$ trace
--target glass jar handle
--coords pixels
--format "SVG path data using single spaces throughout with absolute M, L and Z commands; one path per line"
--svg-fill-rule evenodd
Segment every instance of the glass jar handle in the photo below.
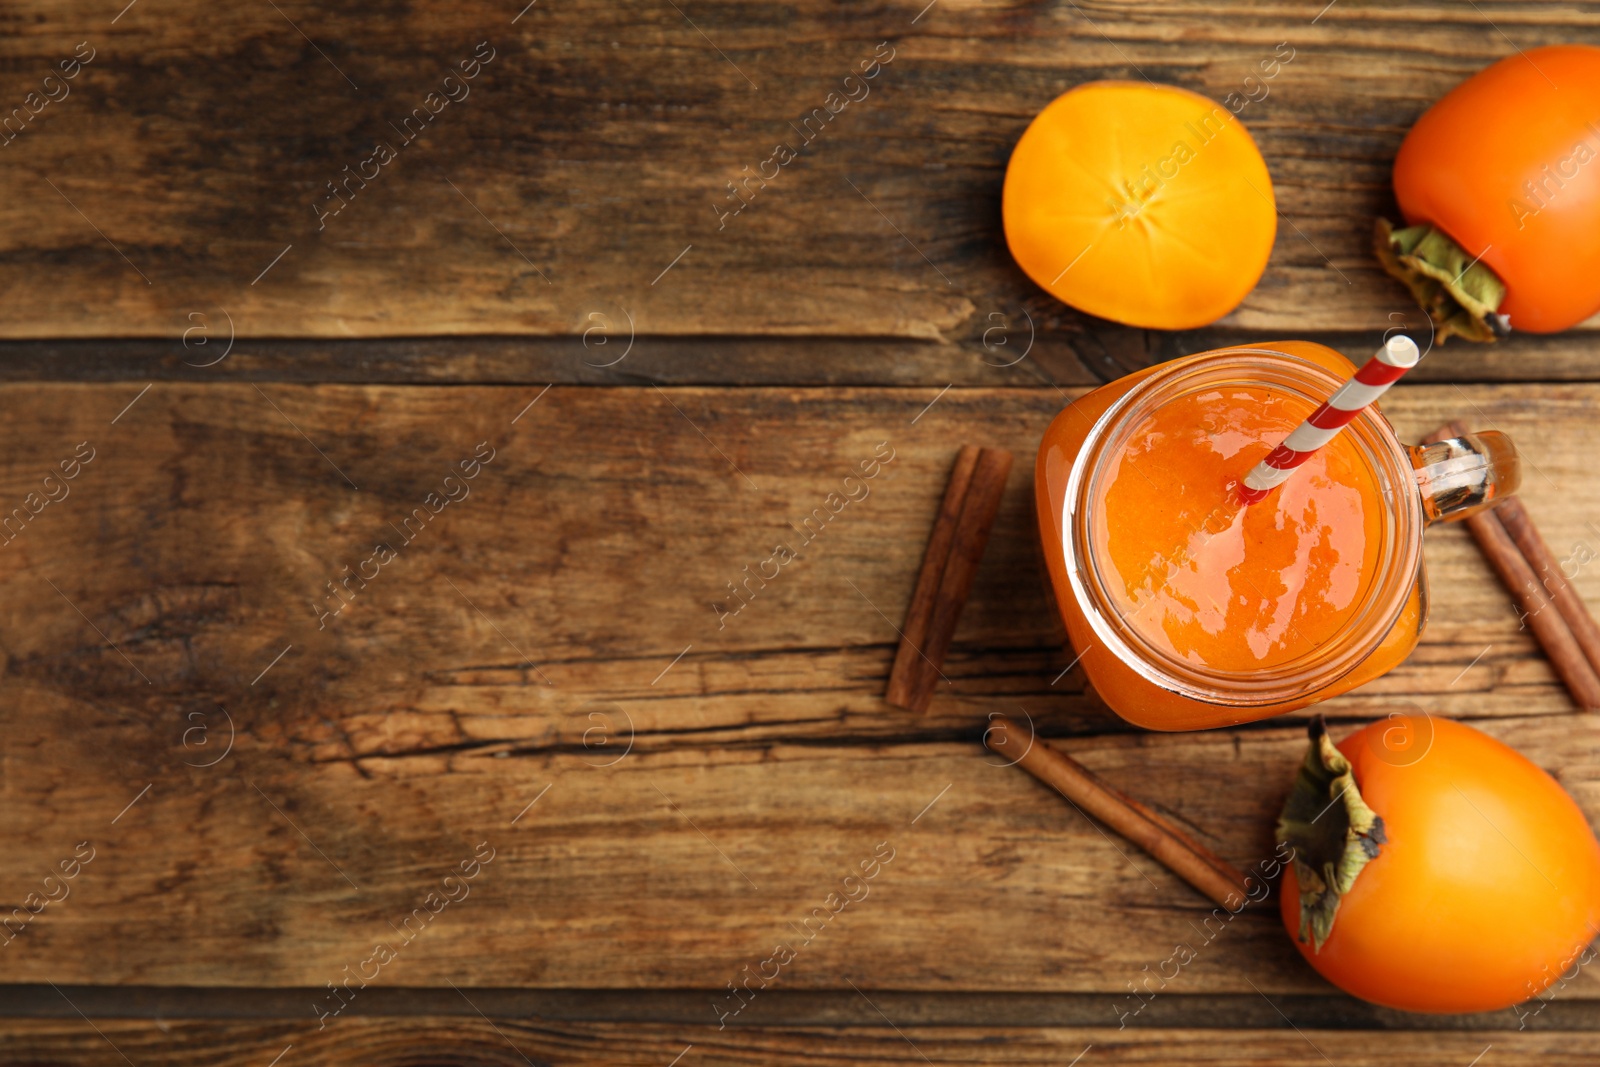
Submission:
M 1516 491 L 1521 482 L 1520 460 L 1515 446 L 1504 433 L 1490 430 L 1445 439 L 1409 449 L 1423 508 L 1425 523 L 1459 520 L 1492 506 Z

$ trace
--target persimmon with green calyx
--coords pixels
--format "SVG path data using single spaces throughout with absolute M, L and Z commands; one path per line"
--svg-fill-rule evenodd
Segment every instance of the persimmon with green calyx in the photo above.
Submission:
M 1600 46 L 1560 45 L 1532 49 L 1501 59 L 1454 88 L 1421 116 L 1403 142 L 1394 165 L 1393 186 L 1406 227 L 1398 230 L 1379 219 L 1375 250 L 1387 271 L 1404 282 L 1434 322 L 1440 342 L 1453 335 L 1488 342 L 1512 329 L 1543 333 L 1565 330 L 1600 310 Z
M 1017 263 L 1039 285 L 1061 301 L 1096 316 L 1139 327 L 1175 330 L 1207 325 L 1231 311 L 1253 290 L 1268 261 L 1277 228 L 1272 183 L 1261 154 L 1243 125 L 1231 112 L 1205 97 L 1180 88 L 1140 82 L 1102 81 L 1078 86 L 1047 105 L 1021 135 L 1007 167 L 1001 206 L 1006 240 Z
M 1282 919 L 1305 959 L 1332 984 L 1364 1000 L 1413 1012 L 1454 1013 L 1504 1009 L 1536 995 L 1560 976 L 1600 933 L 1600 845 L 1576 803 L 1548 774 L 1508 746 L 1465 724 L 1424 715 L 1399 715 L 1369 725 L 1334 745 L 1319 717 L 1311 726 L 1311 745 L 1278 824 L 1277 840 L 1294 848 L 1294 862 L 1286 869 L 1281 893 Z

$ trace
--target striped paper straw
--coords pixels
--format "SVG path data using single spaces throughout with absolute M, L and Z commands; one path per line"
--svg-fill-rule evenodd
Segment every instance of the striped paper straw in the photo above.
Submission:
M 1419 361 L 1420 353 L 1414 342 L 1403 334 L 1388 339 L 1382 348 L 1247 475 L 1239 488 L 1240 497 L 1246 505 L 1263 499 L 1311 455 L 1330 441 L 1364 409 L 1384 394 L 1392 384 Z

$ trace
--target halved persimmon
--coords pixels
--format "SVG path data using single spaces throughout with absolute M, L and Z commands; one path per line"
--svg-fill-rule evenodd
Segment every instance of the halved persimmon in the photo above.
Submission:
M 1268 261 L 1277 228 L 1272 183 L 1261 154 L 1243 124 L 1227 109 L 1202 96 L 1177 87 L 1104 80 L 1079 86 L 1047 105 L 1023 133 L 1008 164 L 1003 193 L 1003 220 L 1007 242 L 1016 261 L 1033 280 L 1061 301 L 1094 315 L 1142 328 L 1181 329 L 1209 324 L 1234 309 L 1256 285 Z

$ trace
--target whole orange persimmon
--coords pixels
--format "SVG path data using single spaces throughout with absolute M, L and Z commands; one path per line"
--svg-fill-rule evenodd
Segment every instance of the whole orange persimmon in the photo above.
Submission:
M 1485 341 L 1508 329 L 1545 333 L 1563 330 L 1600 311 L 1600 46 L 1561 45 L 1530 49 L 1502 59 L 1458 85 L 1421 116 L 1403 142 L 1394 165 L 1394 191 L 1409 228 L 1393 233 L 1381 222 L 1377 250 L 1387 269 L 1406 283 L 1435 320 L 1440 339 L 1456 334 Z
M 1200 95 L 1172 86 L 1103 80 L 1076 87 L 1045 107 L 1022 134 L 1007 167 L 1001 209 L 1007 243 L 1016 261 L 1032 279 L 1062 302 L 1098 316 L 1142 328 L 1181 329 L 1209 324 L 1234 309 L 1255 286 L 1269 258 L 1277 228 L 1272 183 L 1259 150 L 1241 122 L 1227 109 Z
M 1279 823 L 1278 839 L 1295 847 L 1295 860 L 1286 870 L 1281 895 L 1283 921 L 1304 957 L 1328 980 L 1356 997 L 1408 1011 L 1450 1013 L 1503 1009 L 1537 995 L 1581 957 L 1600 930 L 1600 846 L 1578 806 L 1549 775 L 1517 752 L 1478 730 L 1450 720 L 1415 714 L 1370 724 L 1335 746 L 1318 720 L 1312 727 L 1312 745 Z

